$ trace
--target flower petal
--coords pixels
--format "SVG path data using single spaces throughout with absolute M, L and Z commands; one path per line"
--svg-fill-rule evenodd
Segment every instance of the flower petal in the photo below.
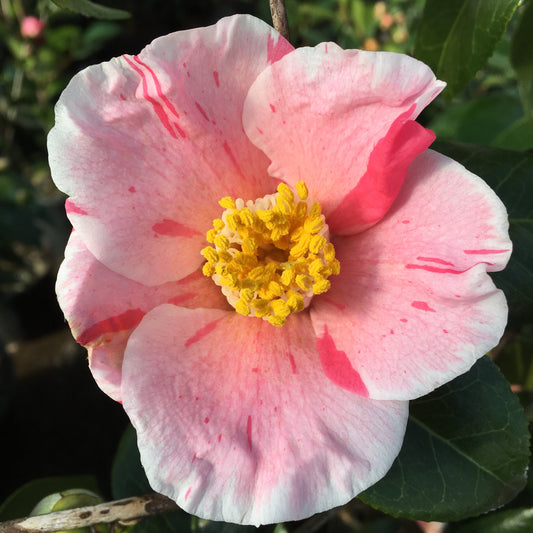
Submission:
M 342 270 L 328 293 L 313 300 L 311 314 L 322 359 L 327 361 L 331 354 L 344 353 L 371 398 L 382 399 L 411 399 L 423 395 L 468 370 L 477 359 L 497 344 L 505 328 L 507 313 L 506 299 L 485 272 L 502 270 L 508 261 L 512 246 L 507 234 L 508 226 L 505 208 L 490 188 L 479 178 L 451 159 L 429 150 L 413 161 L 403 188 L 388 214 L 381 222 L 362 234 L 338 239 L 335 244 Z
M 74 231 L 71 235 L 65 251 L 65 258 L 59 270 L 56 287 L 59 303 L 77 341 L 88 349 L 90 366 L 95 379 L 104 392 L 117 401 L 121 400 L 120 388 L 122 363 L 125 347 L 131 333 L 138 325 L 146 313 L 163 302 L 188 307 L 214 307 L 225 308 L 229 305 L 218 288 L 200 273 L 195 273 L 179 282 L 171 282 L 155 287 L 144 286 L 112 271 L 96 260 L 82 242 L 78 232 Z
M 344 503 L 379 479 L 386 473 L 400 449 L 407 419 L 407 402 L 384 402 L 369 400 L 338 387 L 325 377 L 318 361 L 312 329 L 307 312 L 292 316 L 283 328 L 276 328 L 264 321 L 241 316 L 231 311 L 187 309 L 164 305 L 150 312 L 131 336 L 126 351 L 123 370 L 123 404 L 137 431 L 141 458 L 152 487 L 174 499 L 186 511 L 205 518 L 241 523 L 259 524 L 298 519 Z
M 50 165 L 55 184 L 72 198 L 67 203 L 69 218 L 93 255 L 114 271 L 147 285 L 155 285 L 182 278 L 196 270 L 203 260 L 199 253 L 214 218 L 220 216 L 219 198 L 231 195 L 254 199 L 273 190 L 267 173 L 268 159 L 245 137 L 241 121 L 243 103 L 250 85 L 262 69 L 292 50 L 292 46 L 261 20 L 241 15 L 220 20 L 216 26 L 174 33 L 157 39 L 137 56 L 125 56 L 86 69 L 73 78 L 56 106 L 56 124 L 49 136 Z
M 412 121 L 420 112 L 444 87 L 426 65 L 405 55 L 383 52 L 368 52 L 357 50 L 343 50 L 333 43 L 323 43 L 314 48 L 300 48 L 263 71 L 252 85 L 244 106 L 243 122 L 247 136 L 271 158 L 270 174 L 291 184 L 304 180 L 309 188 L 311 197 L 320 200 L 325 214 L 330 215 L 336 208 L 342 210 L 327 222 L 334 232 L 353 233 L 371 225 L 384 215 L 400 189 L 409 163 L 433 141 L 433 134 Z M 358 218 L 351 220 L 346 214 L 354 212 L 354 204 Z

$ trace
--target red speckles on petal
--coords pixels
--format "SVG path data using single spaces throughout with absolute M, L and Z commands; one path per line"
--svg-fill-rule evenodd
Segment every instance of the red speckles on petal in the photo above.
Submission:
M 408 224 L 412 221 L 408 220 L 402 220 L 401 223 L 404 224 Z
M 195 104 L 196 108 L 197 108 L 204 118 L 206 120 L 209 122 L 209 118 L 207 114 L 200 104 L 197 102 L 195 102 Z
M 291 366 L 292 372 L 293 374 L 297 374 L 298 372 L 293 354 L 289 352 L 288 355 Z
M 128 191 L 131 193 L 135 193 L 137 192 L 134 186 L 130 186 L 132 187 L 129 187 Z
M 272 104 L 270 104 L 270 108 L 273 113 L 277 112 L 276 111 L 276 109 L 274 105 Z
M 417 269 L 424 270 L 428 272 L 442 274 L 455 274 L 455 275 L 464 273 L 465 271 L 460 270 L 456 270 L 448 268 L 443 268 L 427 265 L 406 264 L 404 268 L 411 269 Z
M 488 254 L 494 254 L 505 253 L 511 251 L 508 249 L 503 250 L 487 249 L 480 249 L 478 250 L 464 250 L 462 251 L 466 254 L 470 254 L 474 255 L 477 254 L 481 255 Z
M 218 437 L 218 442 L 221 442 L 222 436 L 222 434 L 219 434 Z
M 427 303 L 428 302 L 418 301 L 413 301 L 411 304 L 412 307 L 421 310 L 429 312 L 436 312 L 435 309 L 431 308 Z
M 185 500 L 187 500 L 191 492 L 192 488 L 190 487 L 189 487 L 185 495 Z
M 188 347 L 197 342 L 210 333 L 215 329 L 218 323 L 222 319 L 217 319 L 207 324 L 203 327 L 199 329 L 196 333 L 185 341 L 185 347 Z M 195 398 L 198 400 L 198 397 Z
M 167 300 L 167 304 L 168 303 L 175 305 L 179 305 L 189 300 L 195 296 L 195 294 L 191 292 L 187 293 L 185 293 L 172 297 Z
M 68 198 L 65 202 L 65 209 L 67 214 L 73 213 L 81 215 L 87 215 L 88 213 L 84 210 L 77 206 L 72 200 Z
M 438 258 L 424 257 L 420 256 L 416 258 L 416 259 L 420 261 L 432 262 L 444 265 L 453 266 L 454 266 L 454 264 L 450 262 Z
M 343 388 L 356 393 L 362 396 L 368 396 L 368 391 L 359 374 L 352 366 L 345 352 L 338 350 L 326 326 L 322 337 L 317 339 L 317 347 L 324 372 L 327 377 L 334 383 Z
M 192 237 L 200 234 L 199 232 L 182 224 L 172 220 L 165 219 L 161 222 L 157 223 L 152 226 L 152 230 L 158 234 L 167 236 L 176 237 Z
M 118 315 L 107 318 L 96 323 L 81 333 L 75 340 L 82 345 L 86 345 L 105 334 L 133 329 L 140 323 L 145 314 L 145 312 L 140 309 L 132 309 Z
M 124 94 L 120 93 L 120 95 L 119 95 L 121 100 L 125 101 L 126 100 L 126 96 L 125 98 Z
M 406 318 L 402 318 L 401 317 L 400 322 L 405 323 L 409 322 L 408 321 Z
M 213 75 L 215 83 L 218 89 L 220 86 L 219 74 L 218 71 L 213 71 Z
M 210 420 L 208 417 L 205 417 L 204 422 L 206 424 L 208 424 Z
M 249 448 L 251 452 L 252 450 L 252 418 L 249 414 L 247 421 L 247 426 L 246 430 Z

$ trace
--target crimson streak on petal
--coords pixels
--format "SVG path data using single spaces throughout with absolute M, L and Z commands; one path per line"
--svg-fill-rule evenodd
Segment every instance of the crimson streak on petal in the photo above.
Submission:
M 343 388 L 356 393 L 362 396 L 369 397 L 368 391 L 358 372 L 352 366 L 345 352 L 337 349 L 333 339 L 329 333 L 326 325 L 324 329 L 324 334 L 321 338 L 317 338 L 317 347 L 323 369 L 327 377 L 334 383 Z
M 110 317 L 94 324 L 80 334 L 75 340 L 82 345 L 86 345 L 107 333 L 111 333 L 133 329 L 140 323 L 145 314 L 143 310 L 139 308 L 126 311 L 122 314 Z

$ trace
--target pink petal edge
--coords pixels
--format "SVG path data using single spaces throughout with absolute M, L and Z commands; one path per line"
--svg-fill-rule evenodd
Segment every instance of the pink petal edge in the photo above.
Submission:
M 154 489 L 172 498 L 186 511 L 204 518 L 254 525 L 300 519 L 347 502 L 386 473 L 400 449 L 407 420 L 407 402 L 379 402 L 366 399 L 336 386 L 322 373 L 307 312 L 294 315 L 283 328 L 275 328 L 266 322 L 219 310 L 187 309 L 164 305 L 147 314 L 132 335 L 126 349 L 122 382 L 124 406 L 137 430 L 139 450 L 148 478 Z

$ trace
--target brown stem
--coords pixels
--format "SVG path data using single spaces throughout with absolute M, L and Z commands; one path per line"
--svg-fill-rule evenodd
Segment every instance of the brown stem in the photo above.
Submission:
M 289 29 L 286 10 L 285 5 L 285 0 L 269 0 L 272 19 L 274 28 L 286 39 L 289 40 Z
M 148 495 L 109 502 L 97 505 L 62 511 L 55 512 L 48 514 L 28 517 L 0 523 L 0 533 L 49 533 L 64 530 L 86 527 L 101 523 L 130 523 L 146 517 L 179 510 L 175 502 L 162 495 L 153 493 Z

